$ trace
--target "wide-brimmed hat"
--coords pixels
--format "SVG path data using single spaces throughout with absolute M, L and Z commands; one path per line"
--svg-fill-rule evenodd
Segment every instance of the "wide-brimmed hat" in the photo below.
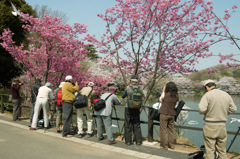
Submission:
M 50 87 L 51 87 L 51 83 L 49 82 L 48 81 L 45 85 L 45 86 Z
M 65 80 L 72 80 L 72 76 L 70 75 L 69 75 L 65 77 Z
M 18 78 L 14 78 L 13 82 L 14 81 L 15 82 L 19 82 L 19 79 Z
M 88 86 L 93 87 L 94 85 L 94 83 L 93 82 L 89 82 L 88 85 Z
M 131 76 L 131 81 L 136 82 L 138 82 L 138 76 L 134 75 Z
M 210 79 L 209 79 L 204 82 L 204 86 L 205 86 L 210 83 L 214 83 L 216 82 Z

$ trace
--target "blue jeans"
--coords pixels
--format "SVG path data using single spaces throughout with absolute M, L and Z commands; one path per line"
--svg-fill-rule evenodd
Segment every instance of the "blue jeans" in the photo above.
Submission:
M 111 116 L 102 116 L 98 115 L 96 118 L 97 124 L 97 132 L 98 138 L 102 138 L 100 137 L 104 135 L 103 134 L 102 128 L 103 124 L 104 124 L 107 135 L 108 140 L 111 141 L 109 140 L 114 141 L 115 139 L 113 138 L 112 131 L 112 121 Z

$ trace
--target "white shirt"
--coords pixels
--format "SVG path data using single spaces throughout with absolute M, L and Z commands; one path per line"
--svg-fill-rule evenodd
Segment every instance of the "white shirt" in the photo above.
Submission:
M 41 86 L 38 91 L 37 99 L 38 98 L 43 98 L 52 100 L 54 97 L 53 96 L 53 92 L 52 91 L 49 87 L 45 86 Z

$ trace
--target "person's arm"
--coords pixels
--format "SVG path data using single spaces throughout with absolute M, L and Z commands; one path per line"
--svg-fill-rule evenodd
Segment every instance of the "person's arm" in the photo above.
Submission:
M 127 95 L 127 91 L 126 89 L 122 95 L 123 100 Z
M 75 82 L 75 87 L 73 84 L 72 87 L 71 86 L 69 91 L 73 93 L 77 92 L 79 89 L 78 82 Z
M 120 105 L 122 103 L 120 101 L 115 94 L 111 95 L 113 96 L 113 101 L 114 105 Z
M 229 107 L 228 114 L 231 114 L 237 111 L 237 108 L 231 97 L 230 98 L 230 102 Z
M 165 96 L 165 91 L 166 87 L 164 85 L 162 93 L 159 99 L 160 102 L 162 102 Z
M 22 85 L 17 84 L 19 85 L 13 84 L 12 87 L 14 90 L 19 91 L 19 90 L 21 86 Z
M 49 100 L 55 99 L 54 98 L 52 90 L 49 92 Z
M 206 96 L 207 95 L 204 95 L 201 100 L 199 104 L 199 106 L 198 110 L 200 114 L 205 114 L 208 108 L 208 100 Z

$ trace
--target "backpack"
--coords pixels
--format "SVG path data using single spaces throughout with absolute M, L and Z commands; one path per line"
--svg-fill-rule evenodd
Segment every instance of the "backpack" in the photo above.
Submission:
M 56 98 L 56 103 L 58 106 L 62 106 L 63 103 L 62 98 L 62 89 L 61 88 L 57 90 L 56 96 L 57 100 Z
M 88 96 L 80 94 L 78 94 L 75 98 L 73 102 L 73 104 L 75 107 L 77 109 L 85 107 L 89 106 L 88 105 L 88 98 L 92 92 L 94 90 L 92 89 L 89 94 Z
M 104 108 L 106 107 L 106 103 L 107 99 L 113 94 L 110 94 L 110 96 L 109 94 L 105 100 L 104 99 L 100 99 L 94 103 L 94 109 L 95 111 L 99 111 Z
M 143 96 L 139 86 L 135 85 L 131 86 L 130 85 L 130 90 L 129 88 L 127 93 L 128 95 L 128 107 L 132 109 L 140 109 L 142 106 L 142 96 Z

